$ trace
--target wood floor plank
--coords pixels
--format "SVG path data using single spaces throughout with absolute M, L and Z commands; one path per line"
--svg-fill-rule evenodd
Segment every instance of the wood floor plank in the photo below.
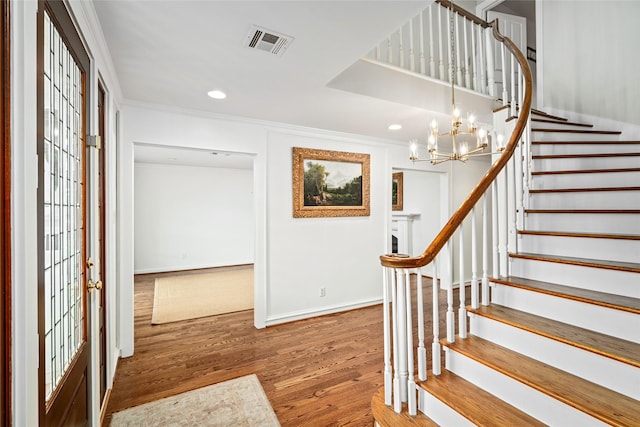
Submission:
M 392 407 L 386 406 L 384 403 L 384 389 L 380 388 L 373 398 L 371 402 L 373 414 L 376 420 L 381 427 L 437 427 L 439 425 L 419 411 L 417 417 L 411 417 L 404 409 L 402 414 L 396 414 Z
M 381 305 L 258 329 L 253 327 L 253 310 L 151 326 L 154 285 L 155 278 L 176 273 L 136 275 L 134 289 L 135 354 L 131 357 L 120 359 L 103 425 L 109 425 L 112 414 L 123 409 L 249 374 L 257 375 L 282 426 L 371 426 L 373 422 L 371 398 L 383 383 L 383 318 Z M 425 278 L 425 330 L 431 331 L 431 281 Z M 441 302 L 440 329 L 443 337 L 447 293 L 441 290 L 439 297 Z
M 475 336 L 470 336 L 465 339 L 457 338 L 455 343 L 448 343 L 442 339 L 442 344 L 517 381 L 548 395 L 553 398 L 590 415 L 610 425 L 619 426 L 637 426 L 640 421 L 640 403 L 636 400 L 610 390 L 558 369 Z
M 491 319 L 579 348 L 640 368 L 640 344 L 599 333 L 572 325 L 495 304 L 488 306 L 482 306 L 476 309 L 468 306 L 467 311 Z

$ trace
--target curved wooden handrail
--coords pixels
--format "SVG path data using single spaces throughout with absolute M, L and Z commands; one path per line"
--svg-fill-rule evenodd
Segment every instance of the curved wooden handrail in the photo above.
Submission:
M 477 24 L 484 28 L 487 28 L 491 26 L 491 24 L 463 8 L 454 4 L 448 0 L 436 0 L 435 2 L 439 4 L 448 9 L 452 9 L 458 14 Z
M 395 268 L 419 268 L 431 263 L 436 256 L 453 235 L 507 163 L 512 156 L 519 141 L 525 129 L 530 112 L 532 93 L 532 80 L 530 68 L 524 55 L 510 39 L 500 34 L 498 30 L 498 21 L 496 20 L 489 25 L 493 27 L 493 34 L 496 39 L 506 45 L 508 49 L 516 58 L 521 67 L 525 83 L 525 87 L 523 104 L 513 132 L 501 156 L 489 169 L 467 198 L 460 206 L 422 254 L 417 257 L 402 257 L 391 255 L 381 255 L 380 259 L 383 266 Z

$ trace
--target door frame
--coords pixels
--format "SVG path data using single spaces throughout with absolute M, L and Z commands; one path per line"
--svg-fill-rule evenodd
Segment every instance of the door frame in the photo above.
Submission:
M 11 114 L 10 79 L 11 74 L 10 47 L 10 5 L 9 1 L 3 1 L 1 6 L 0 29 L 2 48 L 2 54 L 0 54 L 0 79 L 1 83 L 0 104 L 0 186 L 2 193 L 0 197 L 0 275 L 2 282 L 2 287 L 0 291 L 0 402 L 0 425 L 12 425 L 12 378 L 11 374 L 12 354 L 12 345 L 11 334 L 12 328 L 11 303 L 12 299 L 11 238 L 11 154 L 11 124 L 10 120 Z

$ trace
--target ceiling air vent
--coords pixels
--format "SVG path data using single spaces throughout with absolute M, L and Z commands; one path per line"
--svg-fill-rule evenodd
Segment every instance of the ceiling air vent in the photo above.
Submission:
M 256 26 L 252 26 L 252 27 L 246 38 L 245 46 L 252 49 L 261 50 L 279 56 L 283 54 L 286 49 L 293 41 L 293 37 L 289 36 Z

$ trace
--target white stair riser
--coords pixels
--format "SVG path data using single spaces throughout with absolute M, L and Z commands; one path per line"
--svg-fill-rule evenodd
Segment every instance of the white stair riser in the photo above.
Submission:
M 612 169 L 617 168 L 636 168 L 640 167 L 640 157 L 636 156 L 621 156 L 618 157 L 575 158 L 541 159 L 533 159 L 533 171 L 547 171 L 570 170 Z
M 640 209 L 640 191 L 600 191 L 594 192 L 582 191 L 580 192 L 540 193 L 534 193 L 530 195 L 529 208 L 534 209 L 609 209 L 613 208 L 618 209 Z
M 507 376 L 450 349 L 445 348 L 446 356 L 446 367 L 451 371 L 498 397 L 506 402 L 536 418 L 542 422 L 552 426 L 604 426 L 605 424 L 594 418 Z
M 621 362 L 551 339 L 481 316 L 470 314 L 472 334 L 532 358 L 620 393 L 636 399 L 640 399 L 640 389 L 637 382 L 638 368 L 626 363 Z
M 610 144 L 532 144 L 532 155 L 555 155 L 578 154 L 614 153 L 627 153 L 640 152 L 640 144 L 616 144 L 614 143 Z
M 633 263 L 640 262 L 640 240 L 624 240 L 593 238 L 562 237 L 554 236 L 526 235 L 520 235 L 518 242 L 518 251 L 528 253 L 577 257 L 581 258 L 607 260 Z
M 623 140 L 620 135 L 594 134 L 586 133 L 582 132 L 578 133 L 558 132 L 546 132 L 532 131 L 532 141 L 602 141 L 615 142 Z M 532 129 L 548 128 L 543 124 L 532 124 Z M 588 131 L 586 128 L 582 130 Z
M 532 189 L 553 189 L 576 188 L 623 187 L 636 185 L 640 180 L 640 171 L 632 172 L 613 172 L 591 173 L 575 173 L 563 174 L 541 175 L 534 175 L 532 178 Z
M 429 393 L 419 388 L 418 389 L 418 409 L 433 421 L 439 425 L 444 426 L 467 427 L 474 427 L 475 425 L 453 409 Z
M 578 232 L 605 233 L 618 233 L 635 235 L 640 234 L 640 221 L 637 214 L 614 214 L 564 213 L 559 214 L 549 213 L 528 213 L 525 219 L 526 229 L 537 231 L 555 231 Z
M 560 284 L 586 289 L 631 297 L 640 299 L 640 274 L 631 272 L 550 262 L 518 258 L 512 258 L 510 274 L 514 276 Z
M 499 284 L 492 284 L 491 301 L 497 304 L 576 326 L 630 341 L 640 343 L 640 330 L 637 326 L 638 322 L 638 315 L 628 312 L 541 293 Z

